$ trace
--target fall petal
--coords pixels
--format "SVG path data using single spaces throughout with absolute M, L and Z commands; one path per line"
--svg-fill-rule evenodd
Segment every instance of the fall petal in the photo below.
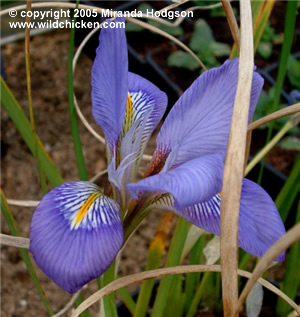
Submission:
M 106 271 L 115 258 L 123 243 L 123 230 L 119 207 L 116 202 L 100 193 L 97 186 L 88 182 L 69 182 L 56 187 L 43 198 L 34 213 L 31 224 L 30 233 L 30 249 L 36 262 L 45 274 L 53 280 L 61 287 L 70 293 L 74 293 L 91 280 L 99 276 Z

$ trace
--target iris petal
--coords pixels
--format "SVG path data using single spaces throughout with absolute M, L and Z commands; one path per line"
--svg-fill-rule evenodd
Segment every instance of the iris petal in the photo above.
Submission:
M 176 151 L 176 158 L 173 163 L 177 165 L 199 156 L 212 154 L 220 152 L 226 152 L 228 138 L 237 84 L 239 59 L 233 59 L 227 61 L 220 67 L 209 70 L 203 73 L 184 93 L 174 106 L 165 121 L 157 138 L 157 153 Z M 252 116 L 263 85 L 263 79 L 258 73 L 254 72 L 252 86 L 249 120 Z
M 130 138 L 124 140 L 124 144 L 122 150 L 122 157 L 125 157 L 129 154 L 135 152 L 139 155 L 143 153 L 145 146 L 154 130 L 161 119 L 166 109 L 167 103 L 167 95 L 150 82 L 144 78 L 136 74 L 128 72 L 128 95 L 127 108 L 123 130 L 123 136 L 133 127 Z
M 223 155 L 219 154 L 214 154 L 200 157 L 189 161 L 169 171 L 160 173 L 160 174 L 148 177 L 138 182 L 139 183 L 128 184 L 128 189 L 132 196 L 137 200 L 138 193 L 141 192 L 149 191 L 161 193 L 171 193 L 175 199 L 175 208 L 181 209 L 194 204 L 205 201 L 209 199 L 221 191 L 222 186 L 223 166 Z
M 241 198 L 239 224 L 239 246 L 247 252 L 256 256 L 263 256 L 266 251 L 285 233 L 285 229 L 275 204 L 269 196 L 260 186 L 249 180 L 244 179 L 243 182 Z M 171 210 L 180 216 L 197 226 L 216 235 L 220 235 L 220 214 L 221 196 L 218 194 L 206 202 L 201 203 L 179 210 L 174 207 L 174 198 L 169 195 L 163 197 L 158 201 L 156 201 L 154 207 Z M 284 252 L 277 257 L 277 261 L 284 261 Z
M 147 80 L 138 75 L 129 72 L 128 77 L 128 87 L 129 91 L 128 96 L 126 113 L 123 126 L 121 141 L 119 162 L 111 162 L 108 169 L 109 173 L 109 180 L 121 190 L 125 191 L 126 201 L 129 196 L 126 188 L 126 184 L 135 181 L 136 172 L 146 145 L 151 135 L 164 114 L 167 104 L 167 96 L 154 85 Z
M 102 129 L 113 155 L 117 144 L 123 127 L 123 123 L 126 109 L 126 104 L 128 88 L 128 57 L 125 30 L 124 28 L 115 28 L 111 27 L 101 29 L 99 40 L 100 44 L 96 52 L 96 56 L 92 70 L 92 111 L 95 119 Z M 114 22 L 125 22 L 124 18 L 117 18 Z M 112 23 L 109 19 L 107 22 Z
M 32 219 L 30 233 L 30 249 L 36 262 L 45 274 L 53 280 L 61 287 L 71 293 L 78 291 L 81 287 L 91 280 L 101 275 L 108 268 L 115 258 L 123 243 L 123 230 L 119 206 L 114 200 L 100 194 L 98 186 L 88 182 L 69 182 L 61 185 L 49 192 L 42 200 L 35 211 Z

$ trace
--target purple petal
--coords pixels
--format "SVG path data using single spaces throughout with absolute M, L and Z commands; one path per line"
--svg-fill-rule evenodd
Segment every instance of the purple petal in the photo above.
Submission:
M 96 52 L 96 56 L 92 70 L 92 109 L 93 115 L 97 123 L 101 126 L 109 145 L 110 149 L 113 153 L 120 136 L 122 130 L 125 113 L 128 90 L 127 86 L 128 82 L 128 57 L 125 30 L 124 28 L 115 28 L 102 28 L 99 39 L 100 44 Z M 126 21 L 122 18 L 117 18 L 115 22 Z
M 240 211 L 240 237 L 239 235 L 240 244 L 245 246 L 244 249 L 248 252 L 255 255 L 262 256 L 279 238 L 285 234 L 285 229 L 277 208 L 270 196 L 265 191 L 265 190 L 255 183 L 245 178 L 243 182 Z M 276 258 L 278 262 L 284 260 L 284 252 Z
M 135 181 L 136 172 L 146 145 L 150 137 L 165 111 L 167 104 L 167 96 L 149 81 L 133 73 L 129 73 L 128 82 L 129 96 L 128 94 L 126 113 L 122 132 L 119 162 L 112 161 L 109 165 L 108 169 L 109 179 L 117 191 L 123 191 L 123 197 L 127 199 L 123 202 L 125 205 L 130 196 L 124 186 L 126 184 Z
M 127 186 L 129 191 L 136 200 L 139 192 L 151 191 L 161 193 L 170 193 L 175 199 L 175 208 L 181 209 L 209 199 L 221 191 L 222 186 L 223 166 L 223 156 L 219 154 L 215 154 L 197 158 L 181 165 L 172 170 L 148 177 L 138 182 Z
M 199 156 L 207 155 L 226 151 L 230 125 L 234 103 L 237 84 L 239 59 L 236 58 L 225 62 L 221 67 L 211 69 L 203 73 L 185 92 L 177 102 L 166 119 L 161 129 L 157 139 L 157 152 L 167 152 L 176 151 L 176 157 L 173 164 L 177 165 Z M 255 109 L 263 84 L 263 79 L 258 73 L 254 72 L 252 87 L 249 121 Z
M 100 193 L 97 186 L 88 182 L 69 182 L 61 185 L 49 192 L 42 200 L 36 209 L 32 219 L 30 233 L 30 249 L 36 262 L 47 276 L 53 280 L 61 287 L 70 293 L 74 293 L 91 280 L 105 272 L 114 260 L 123 243 L 123 230 L 119 207 L 116 202 Z
M 147 80 L 140 76 L 132 73 L 128 73 L 128 93 L 127 106 L 123 129 L 122 136 L 122 141 L 121 156 L 123 158 L 132 153 L 136 152 L 140 156 L 143 152 L 146 144 L 164 113 L 167 105 L 167 98 L 166 94 L 157 88 L 157 87 Z
M 269 195 L 258 185 L 244 178 L 243 183 L 241 199 L 239 223 L 239 246 L 250 254 L 261 257 L 281 236 L 285 234 L 285 229 L 276 207 Z M 197 226 L 216 235 L 220 235 L 220 214 L 221 196 L 218 194 L 208 201 L 191 206 L 179 211 L 179 210 L 173 207 L 174 203 L 174 199 L 170 196 L 165 196 L 155 203 L 155 207 L 174 211 L 178 215 L 182 217 Z M 275 259 L 278 261 L 284 260 L 284 252 Z

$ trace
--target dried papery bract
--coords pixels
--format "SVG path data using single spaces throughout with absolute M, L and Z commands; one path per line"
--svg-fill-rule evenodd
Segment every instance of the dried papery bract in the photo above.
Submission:
M 244 172 L 244 162 L 246 143 L 248 116 L 249 110 L 252 79 L 254 66 L 252 21 L 250 1 L 240 0 L 241 24 L 241 33 L 240 52 L 239 75 L 237 89 L 228 145 L 224 171 L 221 210 L 221 251 L 222 281 L 224 313 L 224 317 L 229 317 L 233 316 L 233 310 L 238 298 L 237 275 L 238 253 L 238 234 L 239 212 L 241 189 Z

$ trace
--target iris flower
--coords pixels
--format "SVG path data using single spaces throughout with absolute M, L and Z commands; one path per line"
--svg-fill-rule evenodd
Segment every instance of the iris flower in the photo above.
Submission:
M 138 181 L 137 173 L 146 144 L 164 114 L 167 104 L 167 96 L 149 81 L 128 71 L 128 60 L 125 30 L 110 27 L 101 31 L 97 52 L 92 71 L 92 110 L 94 118 L 102 129 L 107 143 L 108 173 L 111 189 L 105 196 L 95 184 L 82 181 L 67 182 L 53 189 L 41 200 L 34 213 L 31 225 L 30 238 L 30 248 L 36 262 L 47 276 L 54 280 L 59 286 L 71 293 L 75 292 L 88 282 L 104 273 L 114 260 L 122 246 L 124 238 L 123 224 L 130 219 L 142 218 L 150 209 L 159 208 L 172 211 L 195 225 L 216 235 L 220 234 L 220 210 L 223 168 L 238 78 L 238 59 L 228 60 L 220 67 L 206 71 L 188 88 L 173 107 L 164 122 L 156 140 L 157 145 L 144 178 Z M 239 246 L 255 256 L 261 256 L 284 234 L 285 230 L 277 209 L 271 198 L 261 187 L 245 178 L 242 185 L 239 225 Z M 259 74 L 254 72 L 252 87 L 249 120 L 252 116 L 263 85 L 263 80 Z M 276 260 L 283 260 L 285 254 L 281 254 Z

